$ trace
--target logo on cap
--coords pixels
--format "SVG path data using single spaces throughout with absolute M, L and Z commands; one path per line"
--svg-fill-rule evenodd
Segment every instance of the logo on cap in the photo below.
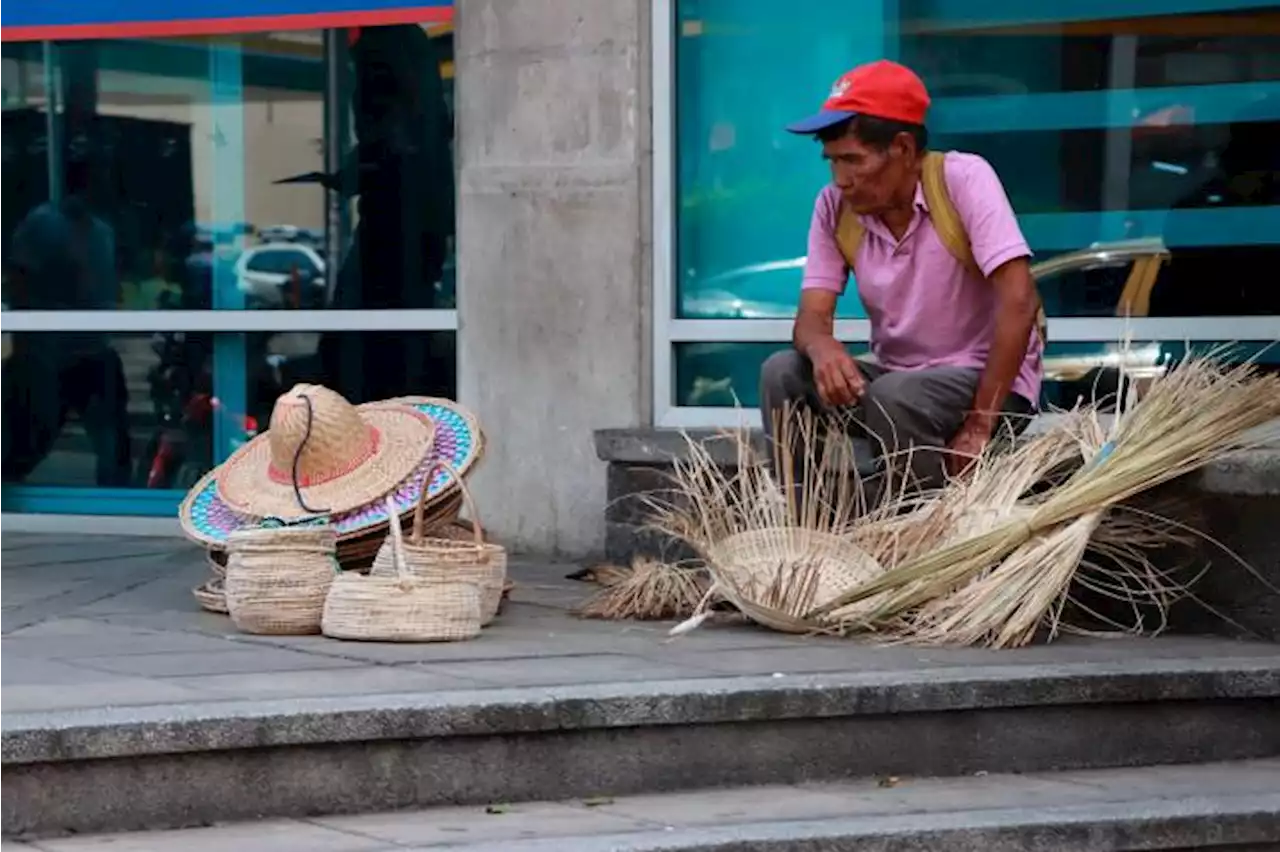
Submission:
M 845 94 L 850 88 L 850 82 L 844 75 L 832 85 L 829 96 L 831 98 L 839 97 Z

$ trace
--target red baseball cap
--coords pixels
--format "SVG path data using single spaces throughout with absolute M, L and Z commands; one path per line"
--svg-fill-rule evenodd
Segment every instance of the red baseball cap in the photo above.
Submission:
M 813 134 L 860 114 L 916 124 L 924 124 L 930 99 L 922 80 L 906 66 L 887 60 L 880 60 L 855 67 L 836 81 L 820 112 L 804 120 L 788 125 L 787 130 L 799 134 Z

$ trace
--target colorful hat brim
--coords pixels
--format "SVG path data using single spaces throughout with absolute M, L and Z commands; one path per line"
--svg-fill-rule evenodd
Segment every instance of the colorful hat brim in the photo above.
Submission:
M 437 459 L 445 461 L 461 475 L 465 475 L 479 459 L 483 448 L 483 437 L 478 423 L 471 413 L 451 400 L 426 397 L 402 397 L 382 402 L 411 405 L 431 419 L 436 428 L 432 454 L 390 494 L 400 515 L 413 510 L 417 503 L 423 482 L 431 471 L 427 500 L 428 508 L 447 498 L 458 486 L 456 481 L 435 463 Z M 196 541 L 209 546 L 224 547 L 231 532 L 258 523 L 260 517 L 235 511 L 219 497 L 217 487 L 217 468 L 201 479 L 190 491 L 179 508 L 179 518 L 184 534 Z M 389 518 L 384 495 L 359 508 L 330 517 L 340 541 L 358 536 L 386 523 Z

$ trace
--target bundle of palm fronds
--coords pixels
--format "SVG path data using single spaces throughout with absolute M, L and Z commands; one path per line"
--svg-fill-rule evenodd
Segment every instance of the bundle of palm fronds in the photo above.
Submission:
M 1280 376 L 1258 374 L 1251 364 L 1226 367 L 1215 354 L 1185 359 L 1152 385 L 1143 400 L 1116 414 L 1109 433 L 1104 433 L 1095 417 L 1076 420 L 1071 428 L 1087 463 L 1061 482 L 1030 498 L 1008 500 L 1012 484 L 1001 501 L 1012 508 L 1008 516 L 978 535 L 962 530 L 951 543 L 912 555 L 878 577 L 806 612 L 806 619 L 818 623 L 848 619 L 838 614 L 852 604 L 872 602 L 858 613 L 856 626 L 886 631 L 910 642 L 982 644 L 998 647 L 1026 644 L 1042 627 L 1056 633 L 1074 581 L 1082 580 L 1119 597 L 1138 595 L 1157 603 L 1181 592 L 1180 586 L 1145 560 L 1138 545 L 1114 534 L 1099 548 L 1099 530 L 1126 500 L 1249 445 L 1248 432 L 1280 416 Z M 963 490 L 1004 489 L 998 480 L 985 483 L 981 466 L 972 481 L 953 494 L 960 505 Z M 1087 559 L 1091 546 L 1110 559 Z M 1130 518 L 1126 522 L 1150 532 L 1150 526 Z M 992 460 L 995 470 L 1005 462 Z
M 597 571 L 598 576 L 608 576 L 608 581 L 574 612 L 582 617 L 615 620 L 663 620 L 687 618 L 694 614 L 705 595 L 708 584 L 705 571 L 698 564 L 670 563 L 638 556 L 629 569 L 611 565 L 607 571 Z

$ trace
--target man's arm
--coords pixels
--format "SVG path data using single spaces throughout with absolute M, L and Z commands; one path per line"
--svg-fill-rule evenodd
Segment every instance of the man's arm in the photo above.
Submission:
M 996 428 L 1001 410 L 1025 359 L 1039 304 L 1030 269 L 1030 249 L 1022 234 L 1002 184 L 989 163 L 977 155 L 951 155 L 946 162 L 948 188 L 969 237 L 976 265 L 996 292 L 995 323 L 987 359 L 971 407 L 962 426 L 949 445 L 954 454 L 947 461 L 952 474 L 960 472 L 987 444 Z
M 838 192 L 828 185 L 817 197 L 809 231 L 805 270 L 798 311 L 793 328 L 793 346 L 812 363 L 814 380 L 820 398 L 826 405 L 843 406 L 854 404 L 861 397 L 865 383 L 854 361 L 834 335 L 834 321 L 838 299 L 845 289 L 849 272 L 836 240 L 835 231 L 840 201 Z
M 809 289 L 802 291 L 799 310 L 793 328 L 793 346 L 811 362 L 815 385 L 820 399 L 828 406 L 846 406 L 856 404 L 865 391 L 865 380 L 852 357 L 834 335 L 834 318 L 838 294 L 826 290 Z
M 1029 339 L 1036 321 L 1038 301 L 1028 259 L 1021 257 L 1006 261 L 990 275 L 990 283 L 995 288 L 997 300 L 995 327 L 987 362 L 980 377 L 971 412 L 966 419 L 963 429 L 971 429 L 989 438 L 996 427 L 1001 410 L 1025 359 Z
M 793 328 L 793 343 L 798 352 L 812 358 L 809 351 L 814 343 L 834 339 L 834 319 L 838 297 L 837 293 L 829 290 L 807 289 L 801 292 L 798 310 Z

